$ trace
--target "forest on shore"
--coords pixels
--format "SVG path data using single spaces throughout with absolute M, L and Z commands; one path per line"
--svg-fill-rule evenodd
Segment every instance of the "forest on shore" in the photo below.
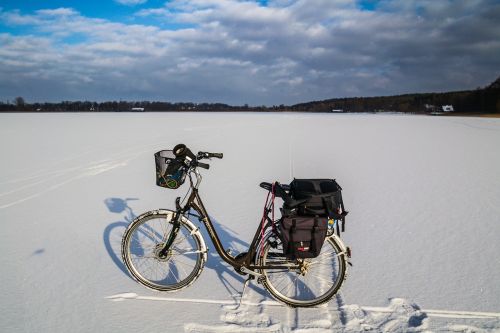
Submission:
M 454 113 L 475 114 L 495 113 L 500 114 L 500 77 L 486 87 L 472 90 L 435 93 L 420 93 L 391 96 L 335 98 L 319 101 L 314 101 L 292 105 L 254 106 L 243 105 L 237 106 L 220 103 L 203 103 L 181 102 L 176 103 L 160 101 L 108 101 L 104 102 L 86 101 L 64 101 L 57 103 L 28 103 L 22 96 L 16 97 L 14 101 L 0 102 L 0 111 L 9 112 L 109 112 L 132 111 L 167 112 L 183 111 L 198 112 L 208 112 L 212 111 L 225 112 L 278 112 L 282 111 L 303 112 L 344 112 L 348 113 L 371 112 L 433 113 L 442 112 L 445 105 L 451 105 Z

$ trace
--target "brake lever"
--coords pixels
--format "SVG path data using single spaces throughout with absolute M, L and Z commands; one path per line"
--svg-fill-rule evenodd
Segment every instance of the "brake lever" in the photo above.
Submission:
M 200 152 L 202 151 L 198 152 L 197 160 L 205 159 L 209 159 L 210 160 L 209 154 L 206 152 Z

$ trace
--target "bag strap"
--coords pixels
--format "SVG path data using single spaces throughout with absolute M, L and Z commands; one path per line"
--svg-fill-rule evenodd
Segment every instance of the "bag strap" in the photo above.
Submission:
M 314 253 L 315 251 L 316 253 L 316 237 L 319 232 L 318 218 L 316 215 L 314 218 L 314 225 L 311 231 L 312 235 L 310 244 L 310 248 L 309 251 Z
M 340 214 L 334 209 L 332 200 L 327 200 L 327 198 L 323 196 L 323 201 L 324 207 L 325 207 L 330 218 L 340 217 L 338 220 L 342 222 L 341 228 L 342 232 L 345 232 L 345 216 L 346 216 L 348 212 L 346 212 L 344 206 L 343 201 L 341 193 L 338 197 L 339 201 L 338 203 L 340 206 L 342 212 Z M 337 231 L 337 233 L 340 237 L 340 233 L 338 223 L 336 227 Z M 335 199 L 336 198 L 332 196 L 332 198 L 334 198 Z
M 289 253 L 295 255 L 296 253 L 296 249 L 294 245 L 294 235 L 296 232 L 296 219 L 292 219 L 292 225 L 290 229 L 290 240 L 288 245 L 288 249 L 287 253 Z
M 334 210 L 332 201 L 333 195 L 331 195 L 327 197 L 322 197 L 323 206 L 325 207 L 329 217 L 334 217 L 336 214 L 335 210 Z M 331 200 L 328 200 L 329 199 Z

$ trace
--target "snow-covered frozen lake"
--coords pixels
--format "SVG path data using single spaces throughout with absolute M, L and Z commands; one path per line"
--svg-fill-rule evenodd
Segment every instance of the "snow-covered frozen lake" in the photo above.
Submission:
M 278 332 L 441 331 L 500 331 L 500 119 L 388 115 L 131 113 L 75 114 L 0 114 L 0 149 L 2 156 L 0 179 L 0 314 L 0 332 Z M 177 293 L 154 293 L 131 280 L 120 259 L 120 236 L 133 217 L 152 209 L 173 207 L 175 197 L 185 194 L 185 185 L 175 192 L 155 186 L 153 153 L 183 142 L 193 150 L 224 152 L 224 160 L 213 160 L 199 190 L 225 244 L 236 252 L 245 250 L 258 224 L 266 192 L 257 186 L 262 181 L 290 182 L 293 178 L 335 178 L 342 185 L 346 208 L 350 211 L 343 239 L 353 250 L 352 268 L 340 293 L 327 306 L 311 309 L 292 309 L 276 304 L 259 284 L 254 284 L 245 296 L 246 304 L 233 306 L 244 280 L 212 252 L 201 276 L 190 288 Z

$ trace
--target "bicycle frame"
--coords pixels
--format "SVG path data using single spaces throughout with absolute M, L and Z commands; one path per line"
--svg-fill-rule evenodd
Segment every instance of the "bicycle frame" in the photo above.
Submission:
M 180 217 L 192 208 L 199 214 L 199 218 L 203 223 L 217 252 L 222 259 L 241 273 L 247 273 L 256 276 L 262 275 L 254 270 L 277 269 L 296 269 L 300 268 L 300 264 L 265 265 L 256 265 L 253 263 L 259 247 L 258 244 L 261 238 L 261 231 L 258 227 L 247 252 L 236 257 L 229 254 L 224 248 L 209 216 L 198 192 L 198 187 L 202 178 L 198 170 L 195 167 L 189 174 L 191 192 L 184 207 L 179 204 L 180 198 L 176 199 L 176 213 L 174 218 L 172 231 L 167 240 L 164 247 L 160 253 L 165 255 L 175 239 L 180 228 Z M 266 206 L 266 218 L 264 230 L 272 227 L 273 222 L 267 214 L 270 212 Z M 191 173 L 195 174 L 197 178 L 195 186 L 191 177 Z

